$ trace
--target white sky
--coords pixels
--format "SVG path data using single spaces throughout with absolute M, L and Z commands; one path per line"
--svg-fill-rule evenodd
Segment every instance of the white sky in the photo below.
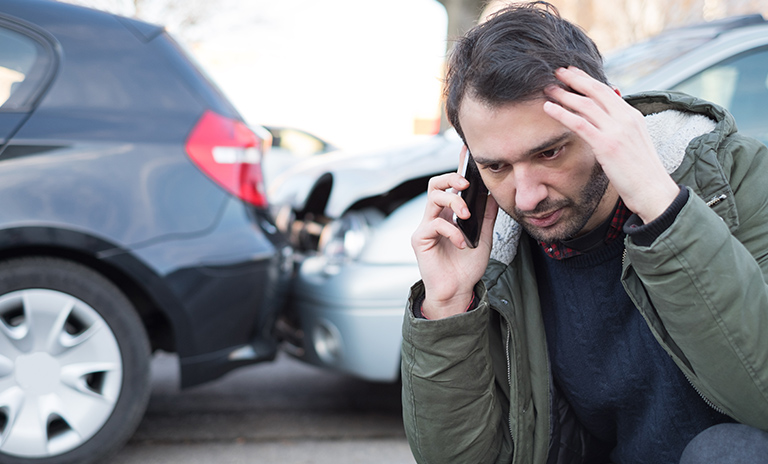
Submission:
M 339 146 L 352 150 L 374 148 L 385 139 L 398 140 L 413 134 L 414 118 L 438 118 L 441 66 L 445 54 L 447 18 L 444 8 L 435 0 L 281 0 L 240 1 L 241 8 L 231 10 L 232 17 L 221 15 L 217 35 L 205 39 L 193 52 L 214 79 L 235 104 L 249 123 L 294 126 L 313 132 Z M 228 29 L 225 25 L 237 23 L 237 16 L 250 14 L 249 8 L 257 11 L 255 24 Z

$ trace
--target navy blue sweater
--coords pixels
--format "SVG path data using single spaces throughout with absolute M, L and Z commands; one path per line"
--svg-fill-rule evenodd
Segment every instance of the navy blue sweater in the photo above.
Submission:
M 625 292 L 620 279 L 624 241 L 620 238 L 585 254 L 561 260 L 549 258 L 539 246 L 533 245 L 535 265 L 552 368 L 556 385 L 572 406 L 581 424 L 604 445 L 591 451 L 600 457 L 596 462 L 631 463 L 677 463 L 684 448 L 694 436 L 709 426 L 730 420 L 709 407 L 698 394 L 653 336 L 646 323 Z

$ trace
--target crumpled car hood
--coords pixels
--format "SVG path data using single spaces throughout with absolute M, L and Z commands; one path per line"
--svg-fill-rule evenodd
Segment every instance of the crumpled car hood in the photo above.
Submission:
M 456 132 L 451 130 L 441 134 L 420 138 L 411 143 L 367 153 L 347 153 L 338 151 L 316 156 L 279 176 L 272 184 L 268 192 L 269 203 L 278 208 L 289 204 L 296 210 L 301 210 L 308 200 L 308 196 L 319 179 L 327 174 L 333 176 L 333 186 L 324 214 L 330 217 L 339 217 L 353 204 L 361 199 L 382 194 L 409 180 L 456 170 L 462 142 Z

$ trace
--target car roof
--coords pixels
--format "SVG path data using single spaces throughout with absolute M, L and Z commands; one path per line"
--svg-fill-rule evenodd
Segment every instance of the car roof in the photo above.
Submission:
M 137 110 L 180 112 L 196 117 L 207 107 L 227 117 L 243 120 L 236 109 L 187 52 L 161 26 L 82 6 L 48 0 L 0 0 L 0 20 L 11 27 L 15 24 L 45 37 L 55 59 L 60 59 L 52 85 L 39 105 L 98 107 L 103 110 L 133 108 Z M 86 88 L 80 84 L 84 78 L 104 74 L 104 79 L 92 79 L 93 84 Z M 151 87 L 140 85 L 147 79 L 153 79 Z
M 611 82 L 625 93 L 633 93 L 646 90 L 663 90 L 676 85 L 686 78 L 727 58 L 768 43 L 768 22 L 760 14 L 753 14 L 726 18 L 668 30 L 648 39 L 610 53 L 606 55 L 605 68 Z

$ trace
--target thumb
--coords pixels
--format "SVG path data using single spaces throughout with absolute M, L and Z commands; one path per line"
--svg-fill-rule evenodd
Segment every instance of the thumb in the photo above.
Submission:
M 493 231 L 498 211 L 498 205 L 495 199 L 492 195 L 488 195 L 481 233 L 481 241 L 488 244 L 489 249 L 492 245 L 493 235 Z

